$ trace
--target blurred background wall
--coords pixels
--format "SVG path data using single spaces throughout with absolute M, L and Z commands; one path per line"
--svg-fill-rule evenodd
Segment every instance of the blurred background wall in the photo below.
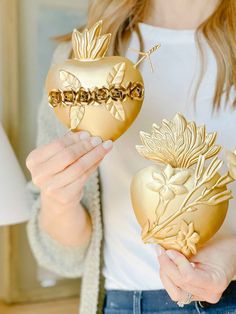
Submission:
M 37 128 L 37 113 L 43 90 L 45 77 L 47 73 L 56 44 L 52 39 L 53 36 L 64 34 L 85 23 L 86 19 L 87 0 L 0 0 L 0 111 L 0 117 L 25 174 L 29 180 L 29 174 L 25 166 L 25 160 L 29 152 L 34 148 Z M 10 303 L 14 302 L 37 301 L 74 295 L 78 294 L 80 282 L 76 280 L 59 279 L 52 274 L 38 268 L 29 248 L 24 224 L 7 227 L 0 227 L 0 268 L 4 271 L 0 272 L 0 297 Z
M 55 36 L 69 32 L 74 28 L 85 23 L 86 19 L 87 0 L 19 0 L 19 62 L 19 66 L 20 78 L 19 82 L 20 92 L 20 120 L 24 123 L 20 123 L 20 137 L 19 156 L 23 167 L 24 161 L 27 154 L 34 146 L 36 130 L 36 120 L 38 107 L 42 94 L 45 78 L 50 64 L 53 51 L 57 43 L 51 39 Z

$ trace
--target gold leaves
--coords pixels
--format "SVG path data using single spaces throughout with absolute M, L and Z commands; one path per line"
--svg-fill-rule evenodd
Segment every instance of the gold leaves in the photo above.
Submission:
M 71 128 L 72 130 L 77 128 L 83 117 L 85 112 L 85 107 L 84 105 L 80 105 L 78 106 L 73 106 L 70 108 L 70 112 Z
M 126 66 L 124 62 L 123 62 L 116 64 L 112 69 L 112 70 L 108 75 L 107 79 L 107 83 L 109 86 L 112 85 L 119 85 L 123 82 L 125 71 Z
M 227 151 L 226 155 L 228 163 L 228 166 L 231 177 L 235 179 L 236 181 L 236 150 L 235 152 Z
M 173 119 L 169 121 L 165 119 L 162 122 L 160 126 L 153 124 L 152 129 L 150 134 L 145 132 L 140 132 L 140 138 L 143 145 L 137 145 L 136 148 L 139 154 L 145 158 L 158 162 L 170 165 L 175 168 L 188 168 L 197 163 L 198 161 L 198 157 L 201 155 L 208 159 L 218 154 L 221 148 L 219 145 L 215 145 L 216 133 L 212 133 L 206 134 L 205 126 L 199 126 L 198 128 L 194 122 L 188 122 L 181 114 L 177 114 Z
M 109 47 L 111 36 L 111 34 L 109 33 L 101 36 L 102 26 L 102 21 L 100 21 L 95 24 L 89 29 L 85 28 L 83 32 L 79 32 L 76 28 L 73 32 L 72 37 L 72 43 L 74 54 L 76 59 L 86 60 L 90 59 L 95 60 L 99 58 L 103 58 L 105 55 Z
M 75 91 L 79 89 L 81 86 L 81 84 L 78 78 L 73 74 L 69 72 L 64 70 L 60 70 L 59 74 L 60 78 L 60 79 L 63 83 L 64 88 L 69 89 L 71 89 Z
M 206 172 L 205 170 L 202 180 L 203 178 L 204 183 L 206 183 L 212 180 L 220 168 L 222 167 L 223 161 L 218 159 L 217 155 L 211 162 L 209 166 L 207 167 Z
M 234 180 L 229 173 L 224 174 L 226 175 L 221 176 L 218 180 L 216 184 L 217 188 L 221 188 L 226 186 L 228 184 L 232 183 Z
M 228 201 L 231 199 L 232 199 L 232 192 L 228 190 L 225 190 L 225 191 L 218 193 L 213 196 L 207 200 L 207 204 L 210 205 L 216 205 L 223 202 Z
M 195 177 L 195 181 L 197 182 L 201 177 L 203 173 L 204 168 L 205 158 L 204 156 L 200 155 L 198 159 L 197 166 L 196 164 Z
M 121 102 L 119 101 L 113 101 L 105 105 L 107 110 L 108 110 L 113 117 L 118 120 L 123 121 L 125 120 L 125 114 L 123 106 Z

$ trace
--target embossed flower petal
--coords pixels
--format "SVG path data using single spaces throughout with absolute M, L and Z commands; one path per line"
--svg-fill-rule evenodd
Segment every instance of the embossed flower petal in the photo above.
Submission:
M 180 229 L 183 234 L 187 235 L 188 231 L 188 224 L 183 220 L 181 221 L 181 225 Z
M 181 247 L 183 246 L 183 242 L 185 239 L 185 235 L 180 231 L 179 231 L 176 238 L 178 243 Z
M 190 254 L 190 252 L 195 255 L 197 252 L 195 244 L 192 243 L 188 243 L 188 249 Z
M 184 255 L 188 256 L 190 254 L 190 250 L 187 245 L 183 247 L 182 248 L 181 250 Z
M 156 181 L 152 181 L 152 182 L 146 184 L 146 187 L 153 191 L 157 192 L 161 191 L 160 190 L 163 186 L 164 185 Z
M 171 183 L 172 182 L 168 180 L 172 180 L 170 179 L 173 178 L 174 173 L 174 169 L 171 167 L 172 166 L 168 164 L 165 169 L 164 172 L 164 174 L 167 180 Z
M 166 181 L 164 176 L 160 173 L 156 172 L 153 172 L 152 175 L 153 179 L 154 179 L 158 181 L 164 185 L 165 185 Z
M 196 243 L 194 244 L 198 243 L 199 239 L 200 241 L 200 237 L 198 233 L 196 232 L 194 232 L 191 236 L 189 240 L 191 241 L 189 242 Z
M 170 187 L 172 190 L 176 195 L 183 194 L 188 192 L 187 188 L 183 185 L 177 185 L 171 184 Z
M 177 184 L 179 185 L 183 184 L 187 181 L 190 176 L 190 174 L 188 170 L 184 170 L 180 172 L 179 172 L 170 178 L 169 183 L 173 184 Z
M 163 198 L 165 201 L 169 201 L 173 199 L 174 199 L 175 195 L 173 191 L 167 186 L 164 186 L 161 190 L 161 194 Z
M 189 238 L 193 235 L 194 231 L 194 229 L 193 222 L 191 222 L 188 226 L 187 238 Z

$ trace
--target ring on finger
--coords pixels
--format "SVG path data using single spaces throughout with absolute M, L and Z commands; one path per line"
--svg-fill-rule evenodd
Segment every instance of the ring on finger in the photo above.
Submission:
M 184 305 L 190 304 L 192 301 L 193 295 L 192 294 L 188 292 L 187 295 L 186 301 L 183 302 L 179 301 L 178 300 L 177 304 L 179 307 L 184 307 Z

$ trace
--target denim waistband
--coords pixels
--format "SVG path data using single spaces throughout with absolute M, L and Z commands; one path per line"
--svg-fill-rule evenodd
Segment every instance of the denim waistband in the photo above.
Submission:
M 166 291 L 162 289 L 160 290 L 147 290 L 142 291 L 138 290 L 133 291 L 115 290 L 106 290 L 106 294 L 104 308 L 116 311 L 120 310 L 127 311 L 127 313 L 133 313 L 137 314 L 146 313 L 153 313 L 151 312 L 160 313 L 197 313 L 214 313 L 216 310 L 230 308 L 234 308 L 235 312 L 222 311 L 216 313 L 236 313 L 236 281 L 232 281 L 228 287 L 223 294 L 220 300 L 217 304 L 212 304 L 205 302 L 193 302 L 189 305 L 185 305 L 183 309 L 179 308 L 176 302 L 172 301 Z

